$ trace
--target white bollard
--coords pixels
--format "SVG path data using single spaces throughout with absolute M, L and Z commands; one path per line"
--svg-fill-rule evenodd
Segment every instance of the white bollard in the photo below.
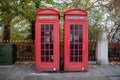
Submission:
M 103 65 L 108 65 L 109 64 L 108 57 L 108 42 L 107 35 L 105 31 L 101 31 L 103 32 L 100 32 L 97 44 L 97 50 L 96 48 L 97 52 L 96 50 L 97 56 L 96 54 L 97 59 L 97 63 Z

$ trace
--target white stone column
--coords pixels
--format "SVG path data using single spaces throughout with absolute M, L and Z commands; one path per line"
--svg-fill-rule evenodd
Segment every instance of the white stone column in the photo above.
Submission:
M 105 31 L 101 31 L 103 32 L 100 32 L 97 44 L 97 49 L 95 50 L 97 50 L 96 52 L 97 54 L 96 53 L 97 61 L 98 64 L 107 65 L 109 64 L 108 57 L 108 42 L 107 35 Z

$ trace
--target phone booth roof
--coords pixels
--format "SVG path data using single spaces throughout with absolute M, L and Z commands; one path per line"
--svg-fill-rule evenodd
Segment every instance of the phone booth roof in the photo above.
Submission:
M 79 8 L 75 9 L 71 9 L 65 12 L 64 15 L 64 20 L 75 20 L 73 19 L 78 20 L 83 20 L 87 21 L 87 12 L 85 10 L 77 9 Z
M 50 8 L 43 8 L 45 9 L 41 9 L 36 12 L 37 15 L 49 15 L 50 14 L 55 15 L 59 15 L 59 12 L 57 10 Z
M 36 12 L 36 21 L 42 20 L 46 21 L 50 20 L 49 21 L 53 20 L 51 21 L 58 20 L 59 20 L 60 16 L 59 17 L 59 12 L 57 10 L 50 8 L 43 8 L 45 9 L 41 9 Z
M 77 9 L 71 9 L 65 12 L 64 15 L 82 15 L 87 16 L 87 12 L 84 10 L 76 8 Z

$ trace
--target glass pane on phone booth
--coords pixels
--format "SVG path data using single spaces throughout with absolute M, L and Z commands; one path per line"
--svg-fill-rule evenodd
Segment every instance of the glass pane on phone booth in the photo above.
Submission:
M 82 25 L 72 24 L 70 26 L 70 61 L 73 62 L 81 62 L 82 60 L 82 45 L 83 47 L 82 40 L 83 37 L 82 32 Z
M 54 40 L 53 37 L 53 32 L 54 28 L 52 24 L 42 24 L 41 27 L 41 61 L 44 62 L 53 62 L 54 61 L 53 54 L 54 56 L 53 52 L 54 53 L 53 47 L 54 49 L 53 40 Z

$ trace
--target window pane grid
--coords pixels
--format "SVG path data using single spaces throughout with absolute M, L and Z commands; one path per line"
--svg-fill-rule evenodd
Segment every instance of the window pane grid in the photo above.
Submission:
M 40 26 L 41 28 L 40 27 L 41 31 L 41 50 L 40 48 L 41 52 L 41 61 L 44 62 L 53 62 L 54 60 L 54 59 L 53 56 L 54 58 L 53 54 L 54 56 L 53 51 L 54 51 L 53 48 L 54 48 L 53 41 L 54 41 L 53 36 L 53 31 L 54 29 L 52 24 L 43 24 Z
M 80 25 L 74 24 L 76 25 L 71 24 L 70 27 L 70 61 L 73 62 L 81 62 L 82 60 L 82 35 L 83 37 L 82 28 L 83 28 L 82 25 Z

